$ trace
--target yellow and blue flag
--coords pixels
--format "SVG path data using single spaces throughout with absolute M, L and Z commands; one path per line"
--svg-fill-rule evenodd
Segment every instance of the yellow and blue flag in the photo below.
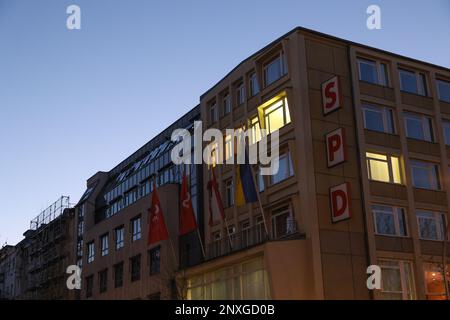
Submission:
M 245 159 L 245 164 L 238 164 L 237 168 L 236 181 L 236 186 L 235 197 L 237 206 L 241 206 L 247 203 L 257 202 L 258 198 L 253 177 L 252 169 L 248 161 L 248 156 L 246 152 Z

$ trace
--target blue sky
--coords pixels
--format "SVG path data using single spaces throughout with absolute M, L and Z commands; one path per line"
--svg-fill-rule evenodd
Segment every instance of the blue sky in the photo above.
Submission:
M 7 241 L 12 245 L 21 239 L 31 220 L 61 195 L 70 195 L 72 202 L 77 202 L 85 188 L 86 180 L 96 172 L 109 170 L 198 103 L 200 96 L 243 59 L 296 26 L 302 26 L 450 68 L 450 0 L 423 1 L 335 1 L 191 0 L 151 0 L 42 0 L 38 1 L 0 0 L 0 178 L 0 245 Z M 66 9 L 71 3 L 81 7 L 82 30 L 69 31 L 66 27 Z M 381 6 L 382 29 L 370 31 L 366 27 L 366 9 L 371 3 Z

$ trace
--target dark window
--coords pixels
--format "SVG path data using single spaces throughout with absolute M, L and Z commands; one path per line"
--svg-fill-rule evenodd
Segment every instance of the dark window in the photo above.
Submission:
M 449 81 L 437 80 L 438 90 L 439 100 L 444 101 L 450 103 L 450 83 Z
M 287 69 L 285 63 L 285 58 L 284 54 L 280 53 L 278 56 L 264 65 L 264 82 L 265 86 L 268 86 L 286 74 L 287 74 Z
M 92 275 L 87 277 L 86 278 L 86 298 L 88 298 L 92 296 L 93 290 L 93 286 L 94 276 Z
M 123 262 L 117 263 L 119 264 L 114 265 L 114 286 L 115 288 L 122 287 L 123 285 Z
M 136 241 L 140 239 L 141 237 L 141 218 L 140 216 L 131 220 L 132 230 L 132 241 Z
M 99 292 L 102 293 L 107 291 L 107 269 L 105 269 L 99 272 Z
M 131 282 L 137 281 L 140 280 L 141 259 L 141 255 L 140 254 L 130 258 L 130 266 L 131 278 Z
M 159 246 L 149 250 L 150 270 L 150 275 L 152 275 L 160 273 L 160 246 Z

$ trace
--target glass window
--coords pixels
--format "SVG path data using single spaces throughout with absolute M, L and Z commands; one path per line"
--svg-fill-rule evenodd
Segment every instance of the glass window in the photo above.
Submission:
M 125 231 L 123 226 L 122 226 L 115 229 L 115 233 L 116 249 L 119 249 L 123 247 L 124 245 L 124 235 Z
M 237 106 L 242 105 L 245 101 L 245 87 L 243 83 L 240 83 L 237 87 L 236 92 Z
M 250 95 L 253 96 L 254 96 L 259 93 L 259 86 L 256 74 L 254 71 L 253 73 L 251 73 L 249 77 L 250 89 Z
M 87 262 L 90 263 L 94 261 L 95 255 L 95 248 L 94 241 L 92 241 L 87 244 L 88 249 L 87 252 Z
M 150 262 L 149 260 L 150 268 L 150 275 L 159 274 L 160 272 L 160 246 L 159 246 L 149 250 L 149 256 Z
M 413 186 L 417 188 L 421 188 L 433 190 L 440 190 L 439 172 L 438 165 L 431 163 L 424 162 L 415 160 L 411 160 L 411 166 Z
M 102 293 L 107 291 L 107 269 L 103 270 L 98 273 L 99 279 L 99 292 Z
M 382 299 L 393 300 L 410 300 L 415 299 L 414 278 L 411 263 L 406 261 L 388 260 L 378 261 L 382 271 L 381 290 L 380 294 Z
M 358 59 L 359 71 L 359 80 L 367 82 L 377 84 L 384 86 L 388 86 L 388 75 L 387 68 L 386 64 L 366 59 L 362 59 Z
M 138 217 L 131 220 L 132 230 L 132 241 L 136 241 L 140 239 L 141 237 L 141 219 L 142 218 Z
M 105 234 L 100 237 L 101 247 L 101 256 L 105 256 L 108 255 L 109 248 L 108 235 L 109 234 Z
M 265 186 L 264 177 L 261 173 L 261 168 L 258 168 L 256 171 L 257 178 L 255 179 L 256 183 L 257 181 L 258 187 L 259 192 L 263 192 L 265 190 Z
M 218 114 L 218 110 L 217 105 L 218 104 L 214 103 L 210 106 L 210 119 L 211 123 L 213 123 L 217 122 L 219 117 Z
M 405 112 L 404 115 L 406 131 L 406 137 L 410 138 L 427 141 L 432 142 L 434 139 L 432 132 L 431 118 L 422 115 Z
M 223 98 L 223 105 L 224 115 L 225 115 L 231 112 L 231 98 L 229 94 L 225 94 Z
M 287 69 L 285 65 L 285 59 L 284 54 L 280 53 L 277 57 L 272 60 L 264 65 L 264 83 L 266 87 L 268 86 L 286 74 L 287 74 Z
M 141 261 L 141 256 L 140 254 L 130 258 L 130 266 L 131 282 L 137 281 L 140 280 Z
M 114 286 L 115 288 L 122 287 L 123 285 L 123 272 L 124 266 L 123 261 L 115 265 L 114 266 Z
M 447 264 L 445 271 L 442 264 L 430 263 L 424 263 L 424 274 L 425 282 L 426 296 L 428 300 L 446 300 L 446 290 L 444 280 L 444 272 L 446 272 L 446 276 L 449 288 L 450 286 L 450 278 L 449 274 L 450 270 L 450 264 Z
M 450 83 L 449 81 L 437 80 L 438 92 L 439 100 L 444 101 L 450 103 Z
M 448 146 L 450 146 L 450 122 L 448 121 L 442 121 L 442 122 L 444 133 L 445 144 Z
M 290 114 L 287 99 L 286 97 L 285 97 L 269 105 L 263 109 L 263 116 L 266 130 L 269 134 L 276 130 L 278 130 L 284 126 L 291 122 Z
M 295 223 L 293 219 L 291 211 L 289 207 L 284 207 L 284 208 L 276 210 L 272 214 L 272 235 L 275 239 L 294 233 L 296 230 Z
M 400 85 L 401 90 L 407 92 L 421 95 L 426 96 L 427 95 L 426 84 L 426 78 L 424 74 L 418 72 L 414 72 L 401 69 L 399 69 Z
M 225 158 L 226 160 L 230 159 L 233 155 L 233 147 L 232 134 L 231 136 L 230 134 L 225 136 Z
M 445 215 L 439 212 L 421 211 L 417 211 L 416 214 L 417 219 L 419 228 L 419 238 L 426 240 L 438 240 L 442 241 L 445 236 Z
M 290 152 L 286 152 L 286 153 L 280 155 L 279 160 L 279 169 L 277 173 L 273 174 L 270 176 L 272 185 L 280 182 L 294 175 L 293 165 L 292 164 Z
M 399 236 L 407 236 L 407 229 L 406 225 L 405 212 L 403 208 L 389 206 L 383 205 L 372 205 L 372 210 L 374 218 L 375 224 L 375 233 L 382 235 Z
M 234 192 L 233 179 L 229 179 L 225 181 L 225 203 L 226 207 L 230 207 L 234 205 Z
M 392 110 L 388 108 L 375 106 L 371 105 L 363 105 L 362 109 L 363 109 L 364 126 L 366 129 L 376 131 L 393 134 L 395 131 L 393 119 L 393 114 Z
M 93 292 L 93 285 L 94 277 L 95 276 L 91 275 L 85 278 L 86 282 L 85 280 L 86 286 L 86 298 L 88 298 L 92 296 Z
M 399 158 L 395 156 L 366 152 L 367 165 L 368 171 L 368 176 L 370 180 L 378 181 L 382 182 L 395 183 L 401 184 L 401 178 Z
M 250 135 L 250 144 L 254 144 L 260 141 L 261 139 L 261 129 L 258 116 L 255 116 L 249 120 Z

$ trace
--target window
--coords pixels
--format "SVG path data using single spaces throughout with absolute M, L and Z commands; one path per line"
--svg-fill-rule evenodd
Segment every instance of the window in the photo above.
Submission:
M 250 132 L 249 141 L 250 145 L 254 144 L 260 141 L 261 139 L 261 129 L 258 116 L 255 116 L 249 120 L 249 134 Z
M 140 239 L 141 237 L 141 217 L 138 217 L 131 220 L 132 230 L 132 241 L 136 241 Z
M 218 121 L 219 116 L 218 115 L 218 110 L 217 105 L 218 104 L 214 103 L 210 106 L 210 118 L 211 124 L 212 124 Z
M 286 96 L 274 102 L 263 108 L 263 116 L 265 128 L 269 134 L 276 130 L 281 128 L 291 122 L 290 114 L 287 100 Z
M 255 180 L 257 183 L 259 192 L 263 192 L 265 189 L 264 175 L 261 174 L 261 168 L 259 168 L 255 171 L 257 172 L 256 175 L 257 176 Z
M 95 255 L 95 250 L 94 241 L 91 241 L 91 242 L 87 244 L 88 249 L 87 256 L 87 262 L 90 263 L 94 261 Z
M 93 292 L 93 285 L 94 277 L 95 276 L 91 275 L 85 278 L 86 282 L 85 280 L 86 286 L 86 298 L 88 298 L 92 296 Z
M 408 71 L 403 69 L 399 69 L 400 85 L 401 90 L 407 92 L 416 94 L 424 96 L 427 96 L 426 78 L 423 73 Z
M 256 217 L 256 230 L 255 237 L 256 243 L 259 243 L 265 240 L 266 238 L 266 230 L 264 224 L 264 220 L 262 216 L 263 215 L 260 215 Z
M 259 86 L 257 76 L 255 72 L 254 72 L 250 74 L 249 78 L 250 90 L 250 94 L 252 97 L 259 93 Z
M 292 164 L 290 152 L 286 152 L 286 153 L 280 155 L 279 160 L 279 168 L 278 172 L 273 174 L 270 176 L 271 182 L 272 185 L 280 182 L 294 175 L 293 165 Z
M 286 207 L 276 210 L 272 213 L 272 236 L 276 239 L 293 233 L 296 231 L 295 224 L 291 211 L 289 207 Z
M 411 165 L 412 177 L 413 187 L 434 190 L 440 190 L 439 172 L 438 165 L 431 163 L 424 162 L 415 160 L 411 160 Z
M 124 226 L 122 226 L 115 229 L 115 235 L 116 251 L 124 246 L 124 237 L 125 231 Z
M 131 282 L 132 282 L 140 280 L 141 262 L 141 256 L 140 254 L 130 258 L 130 264 Z
M 437 83 L 439 100 L 444 101 L 450 103 L 450 83 L 449 81 L 437 80 Z
M 160 246 L 158 246 L 150 250 L 149 251 L 149 257 L 150 271 L 150 275 L 159 274 L 160 272 Z
M 230 159 L 233 155 L 233 136 L 230 134 L 229 134 L 225 136 L 225 160 L 226 160 Z
M 107 269 L 103 270 L 98 273 L 99 279 L 99 292 L 102 293 L 107 291 Z
M 229 114 L 231 111 L 231 99 L 229 94 L 227 94 L 223 96 L 223 105 L 224 115 Z
M 266 87 L 268 86 L 286 74 L 287 74 L 287 70 L 285 61 L 285 57 L 283 53 L 280 53 L 277 57 L 273 59 L 264 65 L 264 83 Z
M 404 114 L 406 133 L 406 137 L 410 138 L 427 141 L 432 142 L 434 139 L 432 129 L 431 118 L 422 115 L 405 112 Z
M 392 134 L 396 133 L 395 132 L 392 109 L 370 105 L 362 105 L 364 124 L 365 129 L 381 132 Z
M 84 221 L 82 220 L 78 222 L 78 225 L 77 236 L 81 237 L 83 235 L 84 229 Z
M 117 288 L 122 287 L 123 285 L 123 275 L 124 265 L 123 261 L 119 263 L 114 265 L 114 287 Z
M 444 133 L 445 144 L 448 146 L 450 146 L 450 122 L 448 121 L 442 121 L 442 122 Z
M 249 220 L 244 220 L 246 221 L 241 222 L 241 236 L 242 234 L 241 241 L 241 248 L 244 248 L 249 246 L 252 244 L 251 239 L 251 233 L 250 224 Z
M 445 214 L 439 212 L 421 211 L 417 211 L 416 215 L 419 228 L 419 238 L 426 240 L 437 240 L 442 241 L 445 236 Z
M 405 214 L 405 210 L 402 208 L 383 205 L 372 205 L 372 210 L 374 218 L 375 224 L 375 233 L 380 235 L 401 236 L 407 236 L 407 230 Z
M 109 248 L 109 244 L 108 240 L 109 240 L 108 234 L 105 234 L 100 237 L 101 247 L 101 256 L 104 256 L 108 255 Z
M 225 181 L 225 203 L 226 207 L 230 207 L 234 205 L 234 194 L 233 179 L 229 179 Z
M 411 263 L 406 261 L 388 260 L 381 260 L 379 263 L 382 272 L 381 283 L 381 290 L 380 294 L 383 299 L 392 300 L 410 300 L 415 299 L 414 279 L 412 267 Z
M 366 152 L 367 165 L 368 171 L 368 178 L 371 180 L 390 183 L 396 183 L 401 184 L 401 180 L 400 165 L 399 158 L 395 156 L 379 154 Z
M 388 76 L 387 67 L 385 63 L 378 62 L 370 60 L 358 58 L 359 74 L 359 80 L 367 82 L 384 86 L 388 86 Z
M 83 240 L 81 239 L 82 240 L 78 240 L 77 243 L 77 255 L 78 257 L 82 257 L 83 255 Z
M 217 256 L 220 255 L 221 251 L 221 235 L 220 231 L 217 231 L 212 234 L 213 241 L 212 246 L 213 256 Z
M 446 300 L 446 292 L 444 280 L 444 272 L 442 264 L 428 263 L 423 263 L 424 268 L 426 296 L 428 300 Z M 447 264 L 447 270 L 445 270 L 448 284 L 450 288 L 450 264 Z
M 243 83 L 241 83 L 237 85 L 236 93 L 237 105 L 239 106 L 243 104 L 244 104 L 245 100 L 245 87 Z

